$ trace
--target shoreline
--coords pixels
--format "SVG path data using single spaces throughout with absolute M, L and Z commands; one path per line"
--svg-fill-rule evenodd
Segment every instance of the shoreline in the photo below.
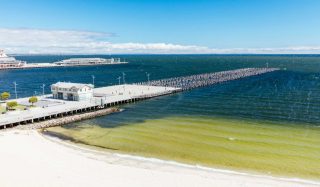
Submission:
M 103 152 L 87 148 L 56 138 L 45 136 L 35 130 L 12 130 L 0 132 L 0 163 L 2 168 L 0 172 L 1 179 L 0 186 L 59 186 L 75 186 L 79 187 L 84 186 L 132 186 L 136 187 L 151 186 L 159 186 L 177 187 L 175 186 L 192 187 L 201 186 L 203 187 L 215 185 L 216 186 L 277 186 L 285 187 L 304 186 L 318 186 L 320 183 L 312 181 L 304 181 L 293 179 L 284 180 L 284 179 L 265 176 L 257 176 L 238 173 L 237 172 L 203 168 L 185 165 L 168 161 L 136 157 L 128 155 Z M 37 180 L 32 180 L 35 176 Z M 18 176 L 20 180 L 16 180 Z
M 144 119 L 144 121 L 131 122 L 126 124 L 118 122 L 115 129 L 113 125 L 113 121 L 120 120 L 121 115 L 102 122 L 99 120 L 93 123 L 82 123 L 75 126 L 51 128 L 47 129 L 48 133 L 63 139 L 68 140 L 81 146 L 83 144 L 95 147 L 102 150 L 124 154 L 150 158 L 155 158 L 193 165 L 197 165 L 226 170 L 237 171 L 243 173 L 274 176 L 272 177 L 296 178 L 310 180 L 319 181 L 319 162 L 316 161 L 319 151 L 318 140 L 319 134 L 319 129 L 312 127 L 279 125 L 275 123 L 273 125 L 265 124 L 260 121 L 251 122 L 211 117 L 207 118 L 196 116 L 179 116 L 156 119 Z M 294 136 L 302 133 L 307 127 L 308 131 L 307 136 Z
M 293 182 L 302 185 L 315 185 L 320 186 L 320 181 L 310 180 L 309 179 L 284 177 L 280 176 L 274 176 L 265 174 L 248 172 L 244 172 L 233 170 L 214 168 L 196 164 L 196 165 L 189 164 L 183 163 L 177 161 L 169 160 L 163 160 L 158 158 L 146 157 L 136 155 L 132 155 L 124 153 L 120 153 L 116 151 L 109 150 L 91 145 L 73 142 L 72 140 L 64 140 L 58 137 L 43 133 L 38 131 L 39 135 L 43 136 L 46 140 L 52 141 L 61 145 L 73 148 L 78 150 L 90 152 L 95 154 L 112 156 L 121 158 L 126 160 L 130 160 L 137 163 L 141 162 L 147 162 L 150 164 L 158 165 L 158 164 L 181 168 L 191 170 L 203 172 L 213 173 L 217 173 L 249 177 L 272 180 L 287 182 Z M 134 166 L 144 168 L 138 165 Z
M 186 164 L 175 161 L 158 159 L 159 158 L 143 157 L 144 156 L 131 155 L 123 153 L 118 153 L 117 151 L 113 152 L 112 151 L 90 145 L 73 142 L 70 140 L 63 140 L 58 137 L 47 134 L 41 132 L 37 132 L 46 139 L 54 142 L 64 146 L 70 147 L 74 149 L 89 152 L 95 154 L 107 156 L 118 157 L 122 159 L 129 160 L 135 162 L 134 166 L 145 169 L 149 169 L 158 165 L 165 165 L 180 168 L 196 171 L 202 172 L 206 172 L 209 174 L 214 173 L 218 173 L 230 175 L 235 175 L 240 176 L 251 177 L 263 179 L 281 181 L 288 182 L 292 182 L 296 183 L 300 185 L 320 185 L 320 181 L 317 181 L 299 178 L 293 178 L 276 176 L 250 173 L 243 172 L 232 170 L 223 169 L 207 167 L 208 166 Z M 138 164 L 142 161 L 148 163 L 148 167 L 145 167 Z M 154 164 L 154 166 L 150 166 L 149 164 Z M 133 164 L 127 164 L 131 166 Z

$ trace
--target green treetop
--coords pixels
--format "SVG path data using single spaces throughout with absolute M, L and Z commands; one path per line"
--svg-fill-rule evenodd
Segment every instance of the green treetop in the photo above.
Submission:
M 10 93 L 8 92 L 3 92 L 2 94 L 1 92 L 0 98 L 1 96 L 1 100 L 6 100 L 10 98 Z
M 19 104 L 15 101 L 9 101 L 11 102 L 7 102 L 7 106 L 10 110 L 11 109 Z
M 38 102 L 38 98 L 35 96 L 33 96 L 29 98 L 29 103 L 33 104 L 32 105 L 32 107 L 34 103 Z

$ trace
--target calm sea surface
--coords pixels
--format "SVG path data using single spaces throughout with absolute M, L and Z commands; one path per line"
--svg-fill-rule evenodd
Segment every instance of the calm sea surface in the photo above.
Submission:
M 91 74 L 96 77 L 95 81 L 96 87 L 112 85 L 117 84 L 117 77 L 121 76 L 122 72 L 126 72 L 126 82 L 131 83 L 141 81 L 146 81 L 146 72 L 151 74 L 150 79 L 157 79 L 180 76 L 250 67 L 265 67 L 267 62 L 270 67 L 278 67 L 284 70 L 259 76 L 247 78 L 209 87 L 196 89 L 191 91 L 141 102 L 133 105 L 124 106 L 126 110 L 120 114 L 91 120 L 94 124 L 102 126 L 116 126 L 146 120 L 173 116 L 188 116 L 192 115 L 228 117 L 235 118 L 273 121 L 298 124 L 305 123 L 317 126 L 320 122 L 320 56 L 302 55 L 270 55 L 264 56 L 240 55 L 126 55 L 124 56 L 113 56 L 129 62 L 130 64 L 101 66 L 52 68 L 17 70 L 0 71 L 0 91 L 9 91 L 13 94 L 13 82 L 16 81 L 18 85 L 18 96 L 23 97 L 41 93 L 41 84 L 46 84 L 46 93 L 50 92 L 49 85 L 58 81 L 65 81 L 87 83 L 92 83 Z M 51 62 L 76 56 L 16 56 L 17 59 L 24 60 L 30 63 Z M 108 58 L 111 56 L 97 56 Z

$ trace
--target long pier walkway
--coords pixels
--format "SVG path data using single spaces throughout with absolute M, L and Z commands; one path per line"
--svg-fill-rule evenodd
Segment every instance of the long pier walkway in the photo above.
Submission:
M 175 93 L 196 88 L 215 84 L 223 82 L 271 72 L 280 70 L 276 68 L 247 68 L 242 69 L 202 74 L 151 81 L 132 84 L 119 85 L 97 88 L 94 89 L 94 95 L 90 100 L 80 101 L 72 101 L 53 99 L 51 94 L 44 96 L 36 103 L 36 107 L 30 107 L 26 110 L 10 111 L 0 115 L 0 129 L 3 129 L 13 127 L 20 125 L 24 125 L 36 123 L 42 123 L 45 121 L 67 121 L 72 122 L 79 118 L 70 117 L 84 113 L 90 113 L 90 117 L 99 116 L 101 112 L 97 111 L 123 104 Z M 28 98 L 20 98 L 16 100 L 20 105 L 28 106 Z M 57 118 L 65 118 L 62 120 L 57 120 Z M 53 125 L 58 125 L 54 123 Z

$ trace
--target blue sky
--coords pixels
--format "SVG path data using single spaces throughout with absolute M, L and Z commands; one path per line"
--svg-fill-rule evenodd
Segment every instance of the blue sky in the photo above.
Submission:
M 201 53 L 286 53 L 318 53 L 320 44 L 320 1 L 314 0 L 224 0 L 217 1 L 213 0 L 135 0 L 63 0 L 0 0 L 1 5 L 0 38 L 0 48 L 4 48 L 10 52 L 40 53 L 45 52 L 81 52 L 88 51 L 94 53 Z M 93 48 L 88 50 L 89 46 L 80 46 L 85 43 L 89 43 Z M 45 41 L 47 36 L 49 38 L 46 45 Z M 23 44 L 23 40 L 30 44 Z M 56 37 L 62 38 L 60 42 Z M 74 42 L 78 45 L 70 45 Z M 54 50 L 48 50 L 53 46 Z

